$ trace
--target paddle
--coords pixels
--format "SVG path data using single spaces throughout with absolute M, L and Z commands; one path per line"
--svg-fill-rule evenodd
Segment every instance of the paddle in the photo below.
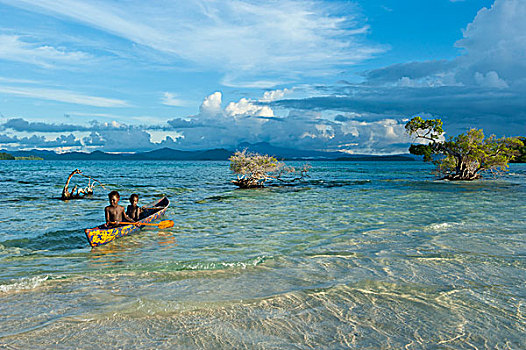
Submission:
M 136 222 L 137 223 L 130 222 L 112 222 L 113 224 L 128 225 L 132 225 L 143 226 L 141 225 L 150 226 L 156 226 L 161 229 L 172 227 L 174 226 L 174 221 L 170 220 L 164 220 L 159 223 L 155 224 L 156 223 L 144 223 Z

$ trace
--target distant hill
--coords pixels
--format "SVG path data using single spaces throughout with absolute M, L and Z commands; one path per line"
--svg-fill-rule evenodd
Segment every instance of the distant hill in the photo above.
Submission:
M 0 160 L 15 160 L 15 158 L 12 154 L 1 152 L 0 153 Z
M 19 151 L 9 151 L 9 153 L 15 157 L 38 157 L 48 160 L 110 160 L 114 161 L 121 160 L 227 160 L 235 151 L 221 148 L 216 149 L 193 151 L 184 151 L 167 148 L 162 148 L 157 150 L 133 153 L 107 153 L 100 151 L 88 152 L 70 152 L 57 154 L 56 152 L 41 150 Z M 249 151 L 274 156 L 281 160 L 325 160 L 348 161 L 409 161 L 416 159 L 410 155 L 392 155 L 386 156 L 364 155 L 351 155 L 341 152 L 331 152 L 291 149 L 291 148 L 276 147 L 264 142 L 254 144 L 242 143 L 235 150 L 241 150 L 246 149 Z

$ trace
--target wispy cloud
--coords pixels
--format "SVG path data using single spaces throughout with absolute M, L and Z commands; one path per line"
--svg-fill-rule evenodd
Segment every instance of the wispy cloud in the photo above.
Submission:
M 285 0 L 277 2 L 263 2 L 235 0 L 207 1 L 164 2 L 162 6 L 154 6 L 142 1 L 129 1 L 125 3 L 114 1 L 50 0 L 28 0 L 10 1 L 0 0 L 6 4 L 73 20 L 167 54 L 175 60 L 182 59 L 202 67 L 221 71 L 226 77 L 225 84 L 236 85 L 241 83 L 260 86 L 265 80 L 265 87 L 269 87 L 269 80 L 261 77 L 274 73 L 289 80 L 305 75 L 328 74 L 339 66 L 357 63 L 369 58 L 382 51 L 381 47 L 368 44 L 363 39 L 369 28 L 358 18 L 359 11 L 347 2 L 332 2 Z M 346 15 L 335 15 L 341 12 L 344 6 Z
M 78 63 L 91 58 L 91 55 L 87 53 L 79 51 L 70 51 L 46 45 L 28 42 L 23 40 L 20 36 L 12 35 L 0 34 L 0 59 L 28 63 L 48 68 L 54 67 L 58 64 L 67 64 Z
M 2 93 L 20 96 L 68 103 L 100 107 L 126 107 L 130 105 L 127 102 L 122 100 L 81 94 L 66 90 L 51 89 L 27 87 L 0 86 L 0 93 Z
M 165 105 L 172 106 L 185 106 L 189 103 L 187 101 L 177 98 L 177 94 L 168 92 L 164 92 L 161 99 L 161 103 Z

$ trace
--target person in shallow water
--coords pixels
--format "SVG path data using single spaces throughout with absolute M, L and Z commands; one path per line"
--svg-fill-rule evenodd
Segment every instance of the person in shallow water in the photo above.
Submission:
M 125 213 L 124 208 L 118 204 L 120 197 L 119 193 L 117 191 L 113 191 L 108 194 L 110 205 L 105 208 L 106 226 L 110 227 L 117 226 L 116 222 L 128 221 L 129 222 L 135 222 L 135 220 L 131 218 Z
M 131 195 L 129 199 L 130 203 L 131 204 L 127 206 L 126 214 L 131 218 L 136 221 L 138 221 L 142 212 L 142 208 L 138 206 L 139 196 L 135 193 Z

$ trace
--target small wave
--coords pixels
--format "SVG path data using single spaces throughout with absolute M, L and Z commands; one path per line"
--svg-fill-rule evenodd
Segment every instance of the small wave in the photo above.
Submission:
M 18 280 L 13 280 L 9 282 L 11 283 L 0 285 L 0 293 L 5 293 L 16 292 L 26 290 L 30 290 L 35 289 L 40 286 L 49 279 L 49 276 L 37 276 L 29 278 L 25 277 Z
M 463 225 L 463 223 L 451 222 L 443 222 L 441 223 L 435 223 L 431 224 L 426 227 L 426 230 L 437 231 L 444 231 L 449 229 L 453 227 L 457 227 Z
M 230 269 L 235 268 L 245 269 L 252 266 L 254 267 L 260 264 L 265 261 L 267 257 L 263 256 L 249 260 L 245 261 L 229 262 L 206 262 L 184 263 L 180 264 L 180 270 L 213 270 Z
M 210 202 L 222 202 L 226 200 L 231 199 L 235 197 L 234 195 L 217 195 L 215 196 L 211 196 L 200 200 L 196 200 L 195 203 L 200 204 L 202 204 Z
M 176 262 L 172 262 L 165 265 L 161 268 L 156 269 L 160 272 L 183 271 L 212 271 L 232 269 L 246 269 L 252 267 L 258 266 L 271 257 L 267 256 L 259 256 L 254 258 L 243 261 L 234 261 L 230 262 L 226 261 L 208 262 L 198 261 Z
M 431 224 L 429 227 L 429 228 L 434 229 L 442 229 L 447 228 L 453 226 L 451 223 L 445 222 L 443 223 L 439 223 Z
M 30 201 L 41 201 L 42 199 L 42 197 L 36 197 L 22 196 L 18 196 L 15 198 L 6 199 L 5 201 L 8 202 L 18 203 L 18 202 L 22 203 Z
M 9 249 L 14 248 L 19 248 L 33 251 L 38 250 L 52 250 L 50 251 L 73 249 L 85 247 L 85 239 L 78 229 L 73 230 L 66 230 L 50 231 L 36 237 L 14 239 L 1 242 L 2 246 Z
M 358 185 L 363 185 L 371 183 L 371 180 L 311 180 L 306 182 L 309 184 L 315 186 L 320 186 L 328 188 L 337 187 L 353 186 Z
M 18 247 L 7 247 L 0 243 L 0 256 L 6 255 L 7 256 L 19 256 L 24 255 L 31 252 L 29 250 Z

